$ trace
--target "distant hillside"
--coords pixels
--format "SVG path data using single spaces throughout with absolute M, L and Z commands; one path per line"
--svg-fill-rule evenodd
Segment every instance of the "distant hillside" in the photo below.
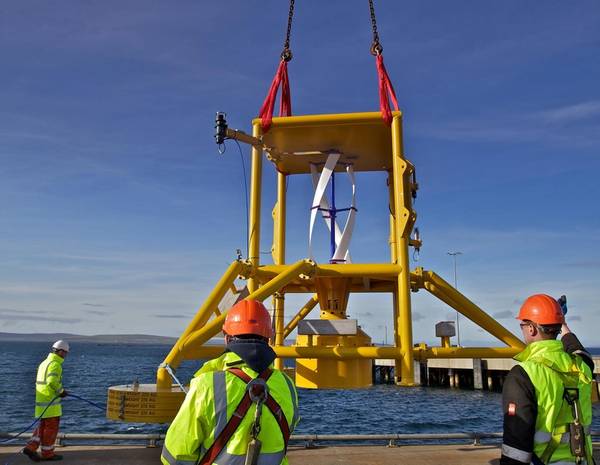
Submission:
M 105 334 L 89 336 L 80 335 L 65 333 L 28 333 L 24 334 L 14 333 L 6 333 L 0 332 L 0 342 L 53 342 L 60 339 L 64 339 L 72 343 L 86 343 L 109 344 L 158 344 L 171 345 L 175 343 L 177 338 L 152 335 L 136 334 L 123 334 L 111 335 Z

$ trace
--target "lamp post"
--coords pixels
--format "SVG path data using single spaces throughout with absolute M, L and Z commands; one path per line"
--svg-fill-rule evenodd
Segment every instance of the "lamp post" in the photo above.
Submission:
M 458 251 L 453 251 L 455 252 L 447 252 L 447 254 L 453 257 L 454 267 L 454 285 L 455 289 L 458 289 L 457 284 L 457 258 L 456 260 L 457 255 L 462 255 L 462 252 Z M 460 312 L 456 311 L 456 320 L 457 340 L 457 344 L 460 348 L 461 347 L 460 338 L 459 315 L 459 313 Z

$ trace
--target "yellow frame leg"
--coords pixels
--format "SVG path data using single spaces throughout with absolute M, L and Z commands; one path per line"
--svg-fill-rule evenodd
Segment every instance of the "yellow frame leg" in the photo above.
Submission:
M 255 270 L 260 264 L 260 226 L 261 204 L 262 180 L 262 157 L 263 153 L 262 149 L 252 145 L 251 183 L 249 226 L 248 233 L 249 255 L 248 259 Z M 262 134 L 260 123 L 253 123 L 253 136 L 259 138 Z M 253 277 L 248 280 L 248 288 L 250 293 L 254 292 L 257 288 L 258 284 Z
M 410 289 L 410 276 L 408 250 L 408 242 L 414 214 L 411 208 L 410 185 L 408 185 L 409 171 L 409 166 L 403 155 L 402 140 L 402 133 L 400 116 L 395 116 L 392 121 L 391 131 L 392 135 L 393 181 L 396 250 L 396 254 L 401 271 L 398 276 L 397 287 L 397 330 L 395 336 L 396 343 L 399 343 L 402 353 L 400 374 L 401 378 L 400 385 L 405 386 L 414 386 L 414 360 L 412 348 L 413 343 Z
M 204 326 L 216 309 L 219 303 L 227 291 L 233 284 L 238 275 L 243 273 L 250 267 L 246 263 L 239 261 L 235 261 L 230 265 L 208 297 L 204 302 L 184 332 L 180 336 L 163 362 L 163 363 L 172 366 L 173 361 L 187 337 L 193 332 Z M 172 383 L 170 376 L 165 368 L 159 367 L 157 374 L 157 387 L 162 388 L 170 388 Z
M 255 291 L 249 294 L 246 299 L 263 301 L 270 296 L 281 289 L 286 285 L 303 274 L 310 275 L 314 272 L 315 264 L 310 260 L 302 260 L 288 267 L 288 269 Z M 228 312 L 223 312 L 220 316 L 212 320 L 202 328 L 190 334 L 186 340 L 179 346 L 179 350 L 172 359 L 171 365 L 174 369 L 179 366 L 181 360 L 185 358 L 185 352 L 195 346 L 199 346 L 205 343 L 220 332 Z
M 285 265 L 285 241 L 286 219 L 286 184 L 287 178 L 285 174 L 277 172 L 277 202 L 274 211 L 274 234 L 273 255 L 274 265 Z M 274 343 L 275 347 L 283 345 L 285 337 L 284 332 L 285 297 L 283 293 L 276 292 L 273 299 L 274 307 L 275 332 Z M 275 368 L 280 370 L 284 368 L 284 363 L 283 359 L 279 358 L 275 360 Z

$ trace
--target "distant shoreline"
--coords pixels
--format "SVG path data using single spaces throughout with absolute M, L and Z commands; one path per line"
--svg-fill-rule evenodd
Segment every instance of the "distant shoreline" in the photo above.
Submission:
M 134 334 L 122 334 L 110 335 L 104 334 L 87 336 L 67 333 L 10 333 L 0 332 L 0 342 L 53 342 L 60 339 L 64 339 L 71 343 L 121 344 L 131 344 L 148 345 L 152 344 L 169 345 L 173 345 L 178 338 L 154 335 Z
M 120 334 L 112 335 L 108 334 L 92 335 L 88 336 L 68 333 L 10 333 L 0 332 L 0 343 L 5 342 L 51 343 L 57 340 L 62 339 L 66 340 L 71 343 L 113 344 L 148 345 L 168 345 L 173 346 L 178 339 L 174 337 L 140 334 Z M 222 336 L 217 336 L 206 343 L 210 345 L 215 344 L 223 344 Z M 600 356 L 600 347 L 586 347 L 593 356 Z

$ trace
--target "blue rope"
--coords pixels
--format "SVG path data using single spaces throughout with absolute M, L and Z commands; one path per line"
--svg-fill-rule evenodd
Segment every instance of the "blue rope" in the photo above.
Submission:
M 15 440 L 35 426 L 42 418 L 44 414 L 51 406 L 56 405 L 52 403 L 61 396 L 56 396 L 52 399 L 50 403 L 34 421 L 25 429 L 20 432 L 15 436 L 11 438 L 0 441 L 0 444 L 7 443 Z M 101 410 L 106 411 L 106 404 L 99 404 L 72 393 L 69 393 L 67 397 L 72 397 L 85 402 Z M 21 454 L 23 450 L 22 448 L 17 452 L 9 456 L 8 459 Z M 3 465 L 10 465 L 11 460 L 7 460 Z
M 50 403 L 34 421 L 25 429 L 12 438 L 7 439 L 0 441 L 0 445 L 1 444 L 7 443 L 19 438 L 23 434 L 29 430 L 39 422 L 42 418 L 44 414 L 53 404 L 56 399 L 61 397 L 57 395 L 52 399 Z M 8 456 L 7 460 L 3 465 L 9 465 L 13 461 L 16 456 L 21 454 L 24 449 L 24 447 L 17 452 L 13 454 Z
M 18 438 L 23 434 L 29 430 L 39 422 L 42 418 L 45 412 L 52 406 L 54 406 L 53 403 L 56 399 L 61 397 L 57 395 L 52 399 L 50 403 L 42 412 L 39 416 L 35 418 L 34 422 L 30 424 L 27 428 L 20 432 L 15 436 L 11 438 L 0 441 L 0 443 L 6 443 L 14 440 Z

